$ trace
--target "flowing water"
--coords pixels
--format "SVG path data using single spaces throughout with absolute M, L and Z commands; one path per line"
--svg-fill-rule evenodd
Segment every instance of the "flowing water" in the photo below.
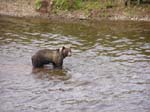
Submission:
M 27 19 L 4 17 L 0 17 L 0 112 L 150 112 L 150 22 L 118 21 L 106 21 L 94 22 L 90 21 L 68 22 L 33 19 Z M 49 48 L 58 48 L 64 45 L 71 45 L 73 54 L 64 60 L 63 69 L 61 70 L 53 70 L 48 68 L 32 70 L 31 57 L 34 53 L 40 49 Z

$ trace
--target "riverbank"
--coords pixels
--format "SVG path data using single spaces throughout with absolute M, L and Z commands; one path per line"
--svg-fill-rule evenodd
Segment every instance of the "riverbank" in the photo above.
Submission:
M 101 6 L 100 8 L 96 8 L 99 6 L 89 6 L 82 9 L 67 11 L 69 10 L 62 10 L 52 9 L 52 7 L 50 4 L 46 12 L 38 11 L 36 10 L 35 1 L 36 0 L 12 0 L 8 0 L 6 1 L 0 0 L 0 14 L 1 16 L 4 15 L 16 17 L 33 17 L 53 19 L 76 20 L 100 20 L 104 19 L 117 20 L 125 20 L 144 21 L 150 21 L 150 5 L 148 4 L 146 4 L 138 6 L 131 6 L 129 7 L 119 6 L 108 7 L 107 5 L 105 6 Z

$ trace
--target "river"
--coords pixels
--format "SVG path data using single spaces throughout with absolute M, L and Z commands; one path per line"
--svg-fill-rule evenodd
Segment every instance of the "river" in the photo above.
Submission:
M 111 21 L 103 20 L 98 22 L 90 21 L 68 22 L 39 19 L 29 19 L 6 17 L 1 16 L 0 19 L 0 112 L 150 112 L 150 22 L 118 21 Z M 71 46 L 73 52 L 71 57 L 67 57 L 64 61 L 63 68 L 62 70 L 44 69 L 40 69 L 32 70 L 31 57 L 38 49 L 51 48 L 59 48 L 65 45 L 66 46 Z

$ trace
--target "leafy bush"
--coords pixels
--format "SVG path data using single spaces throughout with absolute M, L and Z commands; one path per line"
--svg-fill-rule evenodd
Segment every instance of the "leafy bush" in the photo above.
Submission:
M 114 6 L 114 2 L 111 0 L 107 1 L 105 4 L 106 8 L 112 8 Z
M 75 9 L 79 9 L 81 6 L 82 0 L 54 0 L 54 6 L 58 9 L 68 10 Z
M 41 0 L 35 0 L 35 6 L 36 10 L 39 10 L 41 8 L 42 4 L 41 5 Z

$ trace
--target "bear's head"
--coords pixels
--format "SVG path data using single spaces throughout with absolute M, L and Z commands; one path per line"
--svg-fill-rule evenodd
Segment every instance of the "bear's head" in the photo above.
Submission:
M 64 58 L 69 56 L 70 57 L 72 53 L 71 50 L 71 48 L 69 47 L 67 48 L 63 46 L 61 49 L 61 52 Z

